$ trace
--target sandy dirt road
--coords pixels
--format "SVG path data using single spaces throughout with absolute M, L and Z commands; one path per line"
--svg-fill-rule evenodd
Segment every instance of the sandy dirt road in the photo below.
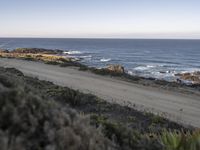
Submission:
M 189 95 L 183 94 L 179 92 L 174 92 L 152 87 L 147 87 L 108 77 L 97 75 L 87 72 L 83 72 L 73 68 L 62 68 L 58 66 L 44 64 L 39 62 L 26 61 L 22 60 L 10 59 L 0 58 L 0 66 L 9 67 L 13 67 L 18 69 L 28 76 L 38 77 L 39 79 L 51 81 L 56 84 L 63 86 L 65 86 L 82 91 L 82 92 L 91 93 L 110 102 L 116 102 L 123 105 L 129 105 L 134 107 L 139 110 L 145 110 L 150 111 L 154 113 L 163 113 L 168 118 L 174 121 L 179 122 L 184 124 L 188 124 L 196 127 L 200 127 L 200 97 L 193 95 Z

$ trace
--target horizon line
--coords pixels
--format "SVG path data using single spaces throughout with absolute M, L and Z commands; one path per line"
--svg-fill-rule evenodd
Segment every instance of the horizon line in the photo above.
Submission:
M 131 39 L 134 40 L 141 40 L 139 39 L 144 40 L 200 40 L 200 38 L 130 38 L 126 37 L 128 38 L 112 37 L 0 37 L 1 39 L 5 38 L 9 38 L 24 39 L 111 39 L 128 40 L 128 39 L 131 40 Z

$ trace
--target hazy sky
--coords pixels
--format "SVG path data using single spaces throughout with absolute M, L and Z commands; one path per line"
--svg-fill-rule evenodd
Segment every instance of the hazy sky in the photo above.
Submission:
M 200 0 L 0 0 L 0 37 L 78 37 L 123 38 L 200 38 Z

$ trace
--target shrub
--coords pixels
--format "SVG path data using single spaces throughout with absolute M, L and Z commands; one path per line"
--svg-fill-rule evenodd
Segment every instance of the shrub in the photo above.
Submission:
M 59 65 L 60 63 L 56 61 L 46 61 L 43 63 L 47 64 L 52 65 Z
M 187 132 L 175 131 L 164 131 L 160 136 L 160 140 L 163 145 L 164 145 L 165 149 L 166 150 L 199 150 L 200 148 L 200 131 Z
M 1 150 L 37 150 L 41 149 L 50 150 L 62 150 L 71 149 L 75 150 L 102 149 L 114 149 L 113 144 L 101 134 L 101 132 L 94 128 L 90 126 L 90 122 L 88 118 L 83 116 L 79 116 L 76 111 L 71 109 L 65 105 L 64 106 L 50 99 L 48 100 L 41 98 L 40 94 L 35 92 L 33 89 L 28 90 L 23 87 L 19 82 L 20 86 L 5 87 L 4 83 L 1 77 L 0 88 L 0 140 Z
M 36 61 L 36 59 L 35 59 L 30 56 L 29 57 L 25 56 L 24 58 L 21 58 L 28 61 Z
M 83 65 L 79 67 L 79 70 L 82 71 L 87 71 L 89 68 L 85 65 Z
M 150 138 L 147 136 L 145 136 L 137 131 L 138 130 L 134 130 L 126 126 L 119 123 L 117 123 L 113 121 L 112 122 L 110 121 L 105 117 L 101 115 L 92 115 L 91 118 L 92 124 L 96 125 L 97 127 L 100 126 L 102 127 L 102 132 L 103 132 L 105 136 L 114 141 L 117 143 L 121 150 L 132 150 L 130 149 L 138 150 L 162 150 L 163 148 L 163 147 L 159 141 L 158 138 Z

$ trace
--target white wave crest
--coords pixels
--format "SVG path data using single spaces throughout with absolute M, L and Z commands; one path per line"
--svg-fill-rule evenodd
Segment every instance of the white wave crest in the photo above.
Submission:
M 62 53 L 70 55 L 77 54 L 82 54 L 82 52 L 80 51 L 66 51 Z
M 152 65 L 148 65 L 146 66 L 139 66 L 134 68 L 134 70 L 142 71 L 147 70 L 151 68 L 157 67 Z
M 111 61 L 111 58 L 103 58 L 99 60 L 102 62 L 107 62 Z
M 134 71 L 129 70 L 126 72 L 130 75 L 136 75 L 132 72 Z
M 84 56 L 80 56 L 80 58 L 92 58 L 92 55 L 86 55 Z

